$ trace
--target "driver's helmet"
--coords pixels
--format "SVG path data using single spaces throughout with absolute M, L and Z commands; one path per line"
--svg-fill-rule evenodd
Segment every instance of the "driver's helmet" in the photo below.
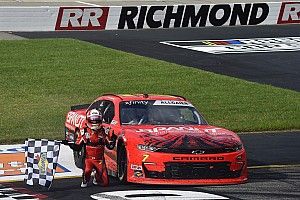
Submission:
M 101 113 L 96 109 L 91 109 L 93 110 L 89 110 L 86 115 L 86 123 L 89 128 L 93 130 L 99 130 L 101 127 L 102 122 L 103 118 Z

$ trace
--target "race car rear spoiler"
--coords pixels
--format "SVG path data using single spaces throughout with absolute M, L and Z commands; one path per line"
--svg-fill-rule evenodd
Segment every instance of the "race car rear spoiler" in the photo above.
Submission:
M 91 104 L 80 104 L 82 105 L 77 105 L 71 106 L 71 111 L 83 109 L 87 109 L 90 105 Z

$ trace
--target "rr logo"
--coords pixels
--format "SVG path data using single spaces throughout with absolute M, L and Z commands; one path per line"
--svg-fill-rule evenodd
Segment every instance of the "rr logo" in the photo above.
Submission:
M 278 19 L 277 24 L 287 24 L 296 23 L 300 23 L 300 2 L 283 2 L 281 7 Z
M 56 30 L 100 30 L 105 29 L 108 15 L 109 8 L 107 7 L 60 7 L 56 23 Z

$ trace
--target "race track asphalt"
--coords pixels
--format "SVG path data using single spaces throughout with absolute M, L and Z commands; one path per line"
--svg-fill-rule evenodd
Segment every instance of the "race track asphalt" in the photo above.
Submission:
M 268 84 L 297 91 L 300 91 L 300 69 L 299 65 L 300 61 L 300 51 L 280 52 L 254 53 L 236 54 L 220 54 L 218 55 L 178 48 L 161 44 L 162 41 L 179 40 L 198 40 L 221 39 L 261 38 L 284 37 L 300 37 L 300 25 L 270 25 L 268 26 L 228 27 L 212 27 L 198 28 L 147 30 L 103 31 L 86 32 L 82 31 L 72 32 L 19 32 L 13 34 L 27 38 L 75 38 L 94 43 L 144 56 L 150 57 L 200 69 L 260 83 Z

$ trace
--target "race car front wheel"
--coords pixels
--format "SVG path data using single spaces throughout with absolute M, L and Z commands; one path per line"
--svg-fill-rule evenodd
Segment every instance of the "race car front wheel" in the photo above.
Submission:
M 118 170 L 118 174 L 117 174 L 119 182 L 124 184 L 127 183 L 127 153 L 126 149 L 124 145 L 123 145 L 119 147 L 117 157 Z

